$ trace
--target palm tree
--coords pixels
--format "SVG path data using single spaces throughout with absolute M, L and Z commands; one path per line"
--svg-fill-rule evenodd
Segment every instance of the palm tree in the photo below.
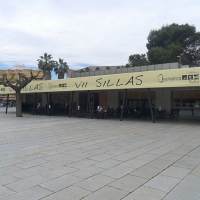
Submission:
M 53 57 L 52 58 L 51 54 L 44 53 L 44 56 L 39 56 L 41 57 L 37 60 L 38 62 L 38 68 L 42 71 L 44 75 L 44 79 L 47 80 L 51 80 L 51 72 L 53 69 L 57 64 L 57 62 L 53 60 L 52 61 Z
M 54 68 L 55 75 L 56 74 L 58 74 L 58 79 L 64 79 L 64 74 L 66 73 L 67 74 L 69 68 L 66 62 L 64 62 L 64 59 L 59 58 L 59 62 L 57 64 Z

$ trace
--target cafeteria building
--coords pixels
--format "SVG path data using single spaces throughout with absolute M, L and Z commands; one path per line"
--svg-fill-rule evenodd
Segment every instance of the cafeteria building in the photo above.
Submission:
M 65 79 L 53 80 L 32 81 L 29 85 L 22 89 L 23 102 L 28 105 L 34 105 L 39 101 L 41 101 L 43 106 L 49 107 L 58 104 L 64 108 L 66 104 L 70 104 L 70 115 L 78 109 L 90 113 L 90 118 L 100 105 L 105 109 L 121 110 L 120 118 L 122 121 L 123 116 L 146 117 L 145 115 L 149 115 L 154 122 L 155 118 L 168 118 L 172 117 L 187 118 L 200 118 L 200 85 L 199 81 L 200 67 L 195 67 L 181 66 L 177 63 L 167 63 L 165 64 L 124 68 L 119 66 L 115 67 L 103 66 L 105 67 L 91 67 L 81 71 L 72 73 L 70 78 Z M 11 88 L 0 85 L 0 94 L 7 95 L 11 95 L 15 93 Z M 141 110 L 141 115 L 136 115 L 137 109 Z

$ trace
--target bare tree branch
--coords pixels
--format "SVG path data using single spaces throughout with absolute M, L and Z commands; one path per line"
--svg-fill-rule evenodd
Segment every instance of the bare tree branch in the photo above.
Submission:
M 30 72 L 30 76 L 28 76 L 23 73 L 18 73 L 18 79 L 14 80 L 15 74 L 13 74 L 9 79 L 6 74 L 3 74 L 0 82 L 2 82 L 0 83 L 6 87 L 10 87 L 15 91 L 19 91 L 27 85 L 33 80 L 38 80 L 43 79 L 43 77 L 39 77 L 39 74 L 42 72 L 40 71 L 37 72 L 37 75 L 34 76 L 32 70 Z

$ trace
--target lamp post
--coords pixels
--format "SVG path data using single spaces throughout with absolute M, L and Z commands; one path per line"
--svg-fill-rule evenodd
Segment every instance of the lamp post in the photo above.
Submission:
M 180 69 L 182 65 L 181 60 L 181 55 L 177 56 L 179 59 L 179 67 Z

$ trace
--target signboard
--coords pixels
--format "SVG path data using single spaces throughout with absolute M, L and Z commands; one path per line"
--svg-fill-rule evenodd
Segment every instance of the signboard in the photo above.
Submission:
M 141 72 L 127 73 L 107 75 L 86 77 L 75 78 L 54 80 L 33 81 L 20 91 L 22 93 L 29 93 L 52 92 L 77 91 L 96 90 L 106 90 L 129 89 L 154 88 L 180 87 L 195 87 L 200 86 L 199 78 L 200 74 L 200 68 L 191 68 L 177 69 L 167 70 L 149 71 Z M 0 88 L 0 94 L 11 94 L 16 93 L 9 87 L 5 87 L 1 85 Z

